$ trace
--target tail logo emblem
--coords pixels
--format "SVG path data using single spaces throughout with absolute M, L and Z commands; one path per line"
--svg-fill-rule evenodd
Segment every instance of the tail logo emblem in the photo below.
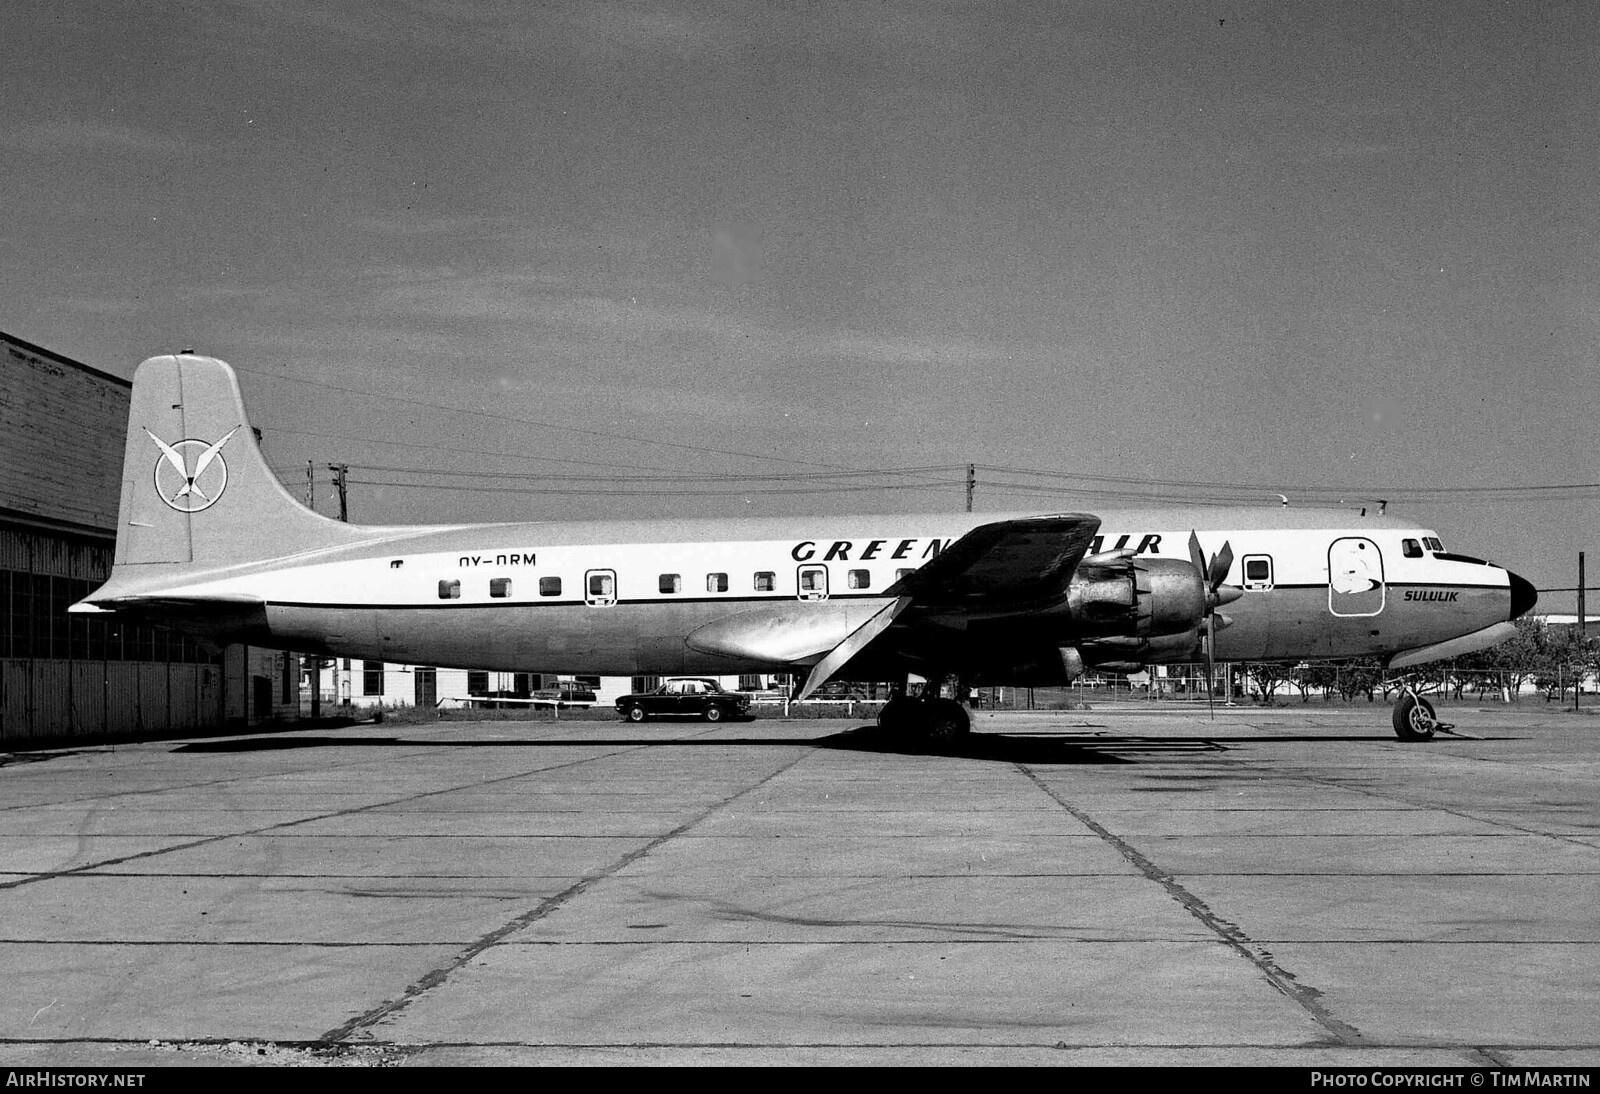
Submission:
M 221 455 L 222 448 L 241 427 L 236 427 L 214 443 L 195 439 L 184 439 L 168 445 L 146 427 L 145 431 L 161 452 L 161 457 L 156 461 L 153 477 L 155 491 L 164 503 L 182 513 L 196 513 L 210 507 L 221 497 L 227 485 L 228 475 L 227 465 Z M 189 456 L 197 451 L 191 463 Z

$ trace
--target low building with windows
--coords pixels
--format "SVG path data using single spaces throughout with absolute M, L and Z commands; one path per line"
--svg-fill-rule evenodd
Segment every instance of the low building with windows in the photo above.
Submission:
M 609 708 L 621 696 L 655 689 L 666 677 L 650 676 L 594 676 L 438 668 L 342 658 L 323 658 L 318 686 L 320 711 L 326 715 L 342 709 L 359 712 L 405 707 L 526 706 L 558 700 L 564 705 L 586 705 Z M 784 677 L 768 674 L 710 676 L 729 690 L 768 691 L 786 686 Z M 310 680 L 307 674 L 302 681 L 301 708 L 310 711 Z M 572 697 L 593 692 L 593 700 Z

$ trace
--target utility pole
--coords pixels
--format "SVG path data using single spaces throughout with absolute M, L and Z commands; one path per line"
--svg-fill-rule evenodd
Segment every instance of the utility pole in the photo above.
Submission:
M 969 463 L 966 470 L 966 484 L 965 507 L 967 513 L 971 513 L 973 509 L 973 502 L 975 487 L 975 464 Z
M 347 481 L 348 465 L 344 463 L 335 464 L 331 463 L 327 466 L 334 474 L 334 481 L 339 500 L 339 521 L 348 522 L 347 497 Z
M 1575 713 L 1579 708 L 1582 681 L 1587 662 L 1585 578 L 1585 552 L 1579 551 L 1578 556 L 1577 607 L 1578 625 L 1578 649 L 1579 667 L 1574 684 L 1574 707 Z
M 307 462 L 305 504 L 309 508 L 314 509 L 314 484 L 313 463 L 309 459 Z

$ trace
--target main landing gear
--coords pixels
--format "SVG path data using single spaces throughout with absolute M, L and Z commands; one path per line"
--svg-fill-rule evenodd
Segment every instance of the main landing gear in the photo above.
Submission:
M 1449 732 L 1455 726 L 1438 721 L 1433 706 L 1429 701 L 1418 694 L 1410 684 L 1405 684 L 1393 709 L 1392 722 L 1398 739 L 1409 741 L 1430 740 L 1436 732 Z
M 909 688 L 904 684 L 897 688 L 894 695 L 879 713 L 878 722 L 882 730 L 911 740 L 941 746 L 947 746 L 964 740 L 970 731 L 970 717 L 960 701 L 938 697 L 938 686 L 931 678 L 920 696 L 912 697 L 907 694 Z

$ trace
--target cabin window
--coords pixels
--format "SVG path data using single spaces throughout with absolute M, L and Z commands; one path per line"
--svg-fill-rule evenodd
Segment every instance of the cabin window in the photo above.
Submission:
M 441 580 L 438 584 L 438 598 L 443 599 L 459 599 L 461 594 L 461 584 L 459 580 Z
M 491 598 L 508 598 L 511 594 L 512 580 L 508 578 L 494 578 L 489 581 L 489 590 Z
M 547 576 L 539 578 L 539 595 L 544 596 L 559 596 L 562 592 L 562 579 L 558 576 Z
M 716 593 L 728 591 L 729 585 L 727 573 L 708 573 L 706 577 L 706 591 Z
M 754 591 L 759 592 L 775 592 L 775 572 L 762 571 L 754 573 Z
M 1242 559 L 1244 587 L 1251 590 L 1262 590 L 1271 589 L 1274 584 L 1272 557 L 1265 555 L 1247 555 Z
M 870 587 L 870 572 L 865 569 L 852 569 L 847 572 L 847 587 L 851 589 L 865 589 Z
M 1423 551 L 1421 543 L 1415 539 L 1406 538 L 1402 540 L 1403 556 L 1409 558 L 1419 558 L 1423 557 Z
M 682 588 L 681 574 L 660 574 L 658 582 L 658 590 L 664 594 L 673 594 L 681 592 Z

